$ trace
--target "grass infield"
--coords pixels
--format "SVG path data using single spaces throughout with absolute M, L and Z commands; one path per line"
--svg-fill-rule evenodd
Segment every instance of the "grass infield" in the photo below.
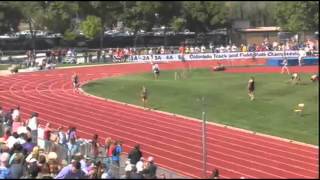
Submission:
M 188 73 L 188 79 L 174 80 L 175 71 L 162 71 L 159 80 L 154 80 L 151 73 L 141 74 L 104 79 L 89 83 L 82 88 L 90 94 L 142 106 L 140 98 L 140 93 L 142 85 L 146 86 L 149 92 L 149 107 L 159 110 L 188 116 L 201 119 L 201 113 L 204 108 L 207 113 L 207 120 L 244 129 L 295 140 L 311 144 L 318 145 L 319 134 L 318 130 L 319 124 L 318 120 L 319 116 L 318 106 L 319 102 L 318 100 L 319 96 L 318 83 L 312 83 L 310 80 L 310 74 L 301 74 L 302 82 L 298 85 L 289 83 L 290 76 L 279 74 L 242 74 L 218 72 L 213 73 L 208 70 L 198 69 Z M 254 76 L 256 83 L 255 100 L 250 102 L 247 92 L 247 82 L 250 76 Z M 293 111 L 300 103 L 305 103 L 305 108 L 304 112 L 301 116 Z M 205 100 L 204 106 L 200 100 L 203 96 Z

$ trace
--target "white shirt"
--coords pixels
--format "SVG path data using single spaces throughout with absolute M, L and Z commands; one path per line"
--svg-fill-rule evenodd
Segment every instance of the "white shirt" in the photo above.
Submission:
M 7 141 L 7 146 L 11 149 L 15 143 L 19 142 L 19 139 L 17 139 L 12 136 L 10 136 Z
M 37 118 L 38 117 L 33 117 L 29 119 L 28 124 L 27 126 L 32 130 L 37 130 L 38 125 Z
M 136 165 L 136 168 L 138 173 L 142 171 L 143 171 L 144 167 L 144 165 L 143 161 L 138 161 Z
M 231 48 L 231 51 L 235 52 L 237 49 L 237 48 L 234 44 Z
M 206 48 L 204 47 L 206 46 L 201 46 L 201 52 L 204 53 Z
M 154 64 L 152 67 L 152 69 L 154 72 L 156 68 L 157 69 L 160 70 L 158 64 Z

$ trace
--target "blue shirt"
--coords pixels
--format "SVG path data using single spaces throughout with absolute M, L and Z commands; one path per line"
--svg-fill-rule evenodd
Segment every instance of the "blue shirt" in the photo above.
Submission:
M 11 172 L 9 168 L 4 167 L 0 167 L 0 179 L 10 179 L 11 177 Z
M 69 166 L 64 167 L 55 178 L 56 179 L 87 179 L 87 178 L 84 172 L 81 170 L 76 173 L 73 173 L 72 170 L 72 165 L 67 165 Z
M 120 154 L 122 151 L 122 147 L 118 145 L 117 147 L 116 145 L 116 150 L 115 148 L 116 152 L 117 155 L 116 156 L 112 155 L 112 160 L 115 161 L 120 161 Z

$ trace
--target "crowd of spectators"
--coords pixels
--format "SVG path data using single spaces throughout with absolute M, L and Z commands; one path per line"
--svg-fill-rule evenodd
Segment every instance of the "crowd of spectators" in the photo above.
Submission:
M 131 48 L 111 48 L 104 50 L 102 54 L 106 54 L 107 51 L 109 55 L 117 56 L 115 57 L 121 57 L 133 55 L 144 55 L 165 54 L 171 54 L 182 53 L 178 51 L 183 46 L 184 48 L 184 54 L 203 53 L 215 53 L 238 52 L 248 52 L 271 51 L 280 51 L 299 50 L 304 49 L 307 53 L 312 54 L 318 50 L 318 46 L 314 41 L 308 40 L 303 43 L 299 43 L 296 41 L 291 40 L 284 43 L 274 42 L 270 42 L 267 38 L 260 44 L 241 44 L 237 46 L 234 44 L 230 44 L 225 46 L 221 45 L 214 45 L 211 43 L 207 46 L 203 45 L 199 46 L 190 45 L 182 45 L 179 47 L 166 47 L 162 46 L 158 47 Z
M 271 42 L 266 38 L 262 43 L 258 44 L 241 44 L 237 45 L 232 43 L 227 45 L 215 45 L 211 43 L 206 46 L 204 44 L 200 45 L 191 45 L 183 44 L 179 47 L 170 46 L 166 47 L 162 46 L 158 47 L 141 47 L 137 48 L 133 47 L 119 48 L 109 48 L 94 50 L 78 50 L 74 48 L 51 50 L 46 51 L 46 56 L 40 64 L 36 64 L 35 57 L 36 57 L 35 52 L 30 50 L 26 52 L 27 57 L 25 62 L 27 67 L 40 66 L 40 70 L 41 69 L 49 68 L 46 65 L 54 63 L 76 63 L 79 56 L 83 57 L 85 63 L 104 62 L 110 61 L 117 62 L 122 62 L 127 60 L 129 56 L 134 55 L 176 54 L 180 53 L 181 46 L 183 46 L 184 54 L 207 53 L 216 53 L 239 52 L 249 52 L 272 51 L 280 51 L 299 50 L 303 49 L 307 55 L 311 55 L 317 53 L 319 49 L 318 43 L 312 40 L 308 40 L 302 43 L 298 43 L 297 41 L 293 40 L 289 40 L 284 43 L 276 42 Z
M 94 134 L 92 139 L 87 141 L 90 153 L 81 153 L 81 143 L 84 140 L 79 137 L 75 127 L 69 127 L 66 132 L 62 126 L 56 130 L 52 128 L 50 123 L 46 124 L 43 129 L 43 137 L 44 147 L 40 146 L 39 132 L 40 126 L 38 121 L 39 113 L 32 113 L 29 119 L 21 119 L 21 110 L 19 106 L 12 109 L 6 113 L 0 106 L 0 119 L 1 127 L 4 133 L 0 140 L 0 179 L 33 179 L 37 178 L 46 179 L 115 179 L 119 178 L 126 179 L 134 179 L 141 178 L 156 179 L 157 166 L 154 162 L 154 158 L 150 156 L 145 161 L 139 145 L 136 145 L 128 155 L 128 159 L 125 164 L 125 168 L 120 166 L 120 162 L 123 157 L 122 142 L 108 138 L 101 144 L 98 134 Z M 120 173 L 121 168 L 124 168 L 125 174 Z M 61 152 L 66 152 L 65 158 Z

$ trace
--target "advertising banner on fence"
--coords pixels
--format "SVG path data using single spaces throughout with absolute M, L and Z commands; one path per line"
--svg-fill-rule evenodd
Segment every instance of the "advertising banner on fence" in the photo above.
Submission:
M 254 58 L 280 57 L 282 57 L 284 53 L 283 51 L 263 51 L 261 52 L 240 52 L 218 53 L 209 53 L 189 54 L 185 54 L 184 57 L 185 60 L 212 60 L 233 59 Z M 179 54 L 160 54 L 156 55 L 134 55 L 129 57 L 129 61 L 133 62 L 150 61 L 178 61 L 182 59 L 181 55 Z M 286 51 L 285 54 L 286 57 L 297 57 L 299 56 L 299 52 L 297 51 Z

